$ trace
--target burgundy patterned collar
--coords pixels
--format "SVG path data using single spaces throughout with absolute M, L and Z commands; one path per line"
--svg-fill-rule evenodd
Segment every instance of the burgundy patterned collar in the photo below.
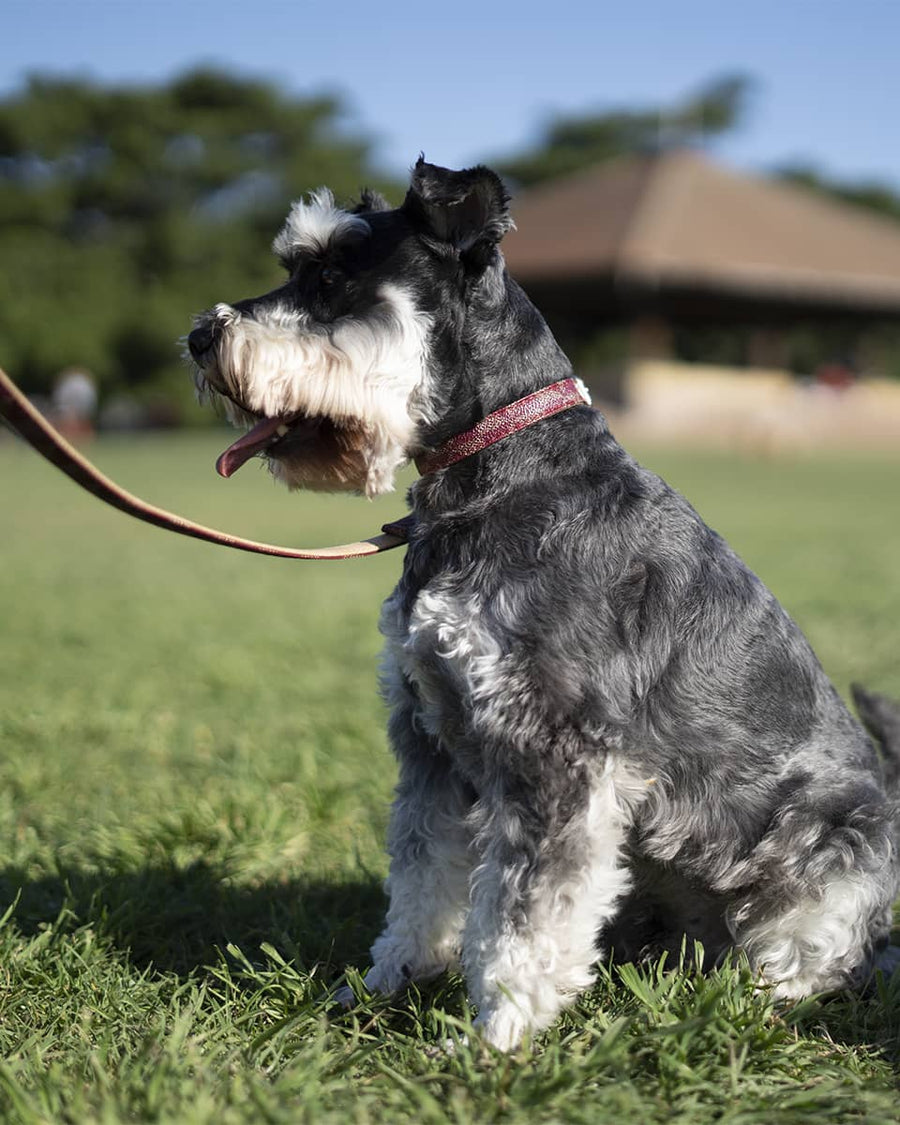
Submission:
M 427 475 L 445 468 L 547 417 L 578 405 L 591 405 L 590 395 L 580 379 L 566 378 L 540 389 L 488 415 L 470 429 L 454 436 L 434 450 L 424 452 L 414 459 L 420 475 Z

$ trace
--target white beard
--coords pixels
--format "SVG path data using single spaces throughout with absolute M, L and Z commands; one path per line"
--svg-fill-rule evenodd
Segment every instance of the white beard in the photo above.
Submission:
M 321 462 L 313 469 L 304 454 L 272 458 L 272 473 L 291 487 L 352 488 L 371 496 L 391 489 L 395 470 L 415 452 L 418 426 L 427 416 L 427 347 L 430 319 L 416 308 L 409 294 L 398 285 L 383 285 L 377 302 L 364 318 L 342 317 L 329 324 L 316 324 L 306 312 L 275 308 L 254 319 L 222 303 L 213 310 L 221 331 L 214 364 L 206 373 L 249 411 L 269 418 L 296 413 L 330 419 L 340 432 L 352 436 L 353 455 L 332 480 Z M 236 423 L 246 423 L 247 415 L 225 399 L 227 415 Z

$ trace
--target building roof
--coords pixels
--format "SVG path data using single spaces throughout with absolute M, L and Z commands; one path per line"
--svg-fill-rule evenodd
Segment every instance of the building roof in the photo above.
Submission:
M 511 274 L 523 281 L 602 278 L 663 288 L 697 288 L 762 299 L 810 301 L 900 310 L 900 224 L 793 185 L 728 170 L 689 150 L 624 158 L 536 187 L 514 200 L 513 213 L 518 229 L 507 237 L 504 247 Z

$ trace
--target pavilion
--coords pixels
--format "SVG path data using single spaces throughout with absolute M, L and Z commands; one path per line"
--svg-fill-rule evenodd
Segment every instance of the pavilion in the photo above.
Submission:
M 812 375 L 821 364 L 837 360 L 858 371 L 883 373 L 900 359 L 900 224 L 793 184 L 728 170 L 694 151 L 678 150 L 654 155 L 627 157 L 537 187 L 514 199 L 513 214 L 518 228 L 503 243 L 509 268 L 540 308 L 568 352 L 586 357 L 586 374 L 605 398 L 617 398 L 630 363 L 645 359 L 680 360 Z

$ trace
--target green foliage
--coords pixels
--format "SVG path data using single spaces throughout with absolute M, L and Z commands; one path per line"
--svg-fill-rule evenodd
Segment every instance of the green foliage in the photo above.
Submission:
M 211 70 L 197 70 L 158 87 L 102 87 L 86 81 L 36 77 L 0 106 L 0 361 L 32 391 L 47 391 L 60 368 L 79 364 L 92 370 L 105 392 L 126 388 L 147 398 L 175 385 L 181 398 L 190 398 L 189 379 L 174 379 L 181 362 L 178 340 L 190 330 L 190 315 L 217 300 L 241 297 L 273 286 L 280 276 L 267 249 L 284 215 L 287 201 L 314 187 L 328 183 L 339 198 L 350 198 L 372 178 L 367 142 L 345 130 L 341 103 L 333 97 L 295 98 L 267 83 Z
M 806 1121 L 896 1123 L 900 980 L 868 998 L 845 996 L 778 1009 L 738 961 L 704 978 L 676 962 L 602 972 L 594 988 L 530 1049 L 509 1059 L 459 1041 L 472 1022 L 458 977 L 392 1001 L 368 997 L 347 1015 L 329 1007 L 327 989 L 345 971 L 363 970 L 383 914 L 384 834 L 394 774 L 376 689 L 378 607 L 399 573 L 400 552 L 355 562 L 318 564 L 257 558 L 164 534 L 101 506 L 27 449 L 0 436 L 0 620 L 0 847 L 0 1119 L 12 1125 L 153 1122 L 193 1125 L 502 1122 L 506 1123 L 800 1125 Z M 852 678 L 900 696 L 896 634 L 900 617 L 900 527 L 891 518 L 900 484 L 900 461 L 857 457 L 747 458 L 657 451 L 645 459 L 676 483 L 770 584 L 801 623 L 842 690 Z M 312 545 L 357 538 L 404 509 L 399 495 L 376 502 L 286 494 L 250 468 L 224 483 L 211 467 L 226 435 L 180 435 L 101 441 L 90 451 L 106 473 L 157 503 L 252 537 Z
M 498 165 L 515 183 L 527 186 L 617 157 L 700 143 L 733 129 L 743 120 L 752 83 L 745 75 L 726 75 L 708 82 L 695 94 L 672 106 L 613 110 L 601 113 L 558 118 L 549 124 L 535 147 L 519 156 Z
M 825 196 L 831 197 L 880 214 L 886 217 L 900 221 L 900 191 L 888 183 L 879 181 L 862 181 L 855 183 L 837 180 L 824 174 L 814 167 L 805 164 L 784 166 L 776 170 L 776 175 L 781 179 Z

